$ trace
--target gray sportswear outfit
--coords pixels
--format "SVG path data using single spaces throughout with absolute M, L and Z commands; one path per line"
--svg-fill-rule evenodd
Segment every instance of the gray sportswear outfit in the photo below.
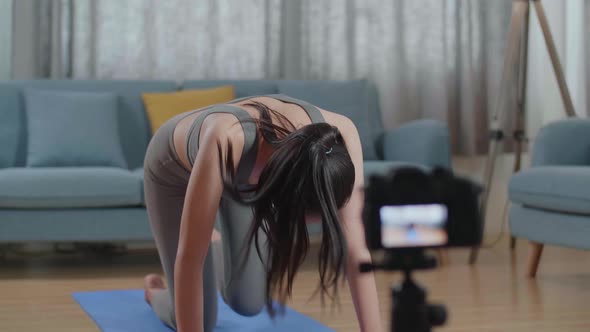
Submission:
M 177 252 L 182 212 L 190 173 L 181 163 L 175 149 L 173 137 L 174 130 L 179 121 L 195 112 L 200 112 L 188 131 L 187 144 L 187 155 L 192 166 L 196 156 L 201 126 L 206 116 L 212 113 L 231 113 L 239 120 L 251 118 L 248 112 L 229 103 L 235 103 L 252 97 L 233 100 L 227 104 L 219 104 L 175 116 L 158 129 L 150 141 L 146 154 L 144 165 L 144 187 L 146 206 L 149 220 L 169 290 L 156 293 L 152 301 L 152 308 L 160 319 L 170 327 L 176 328 L 174 304 L 174 266 Z M 243 315 L 253 315 L 259 313 L 265 305 L 266 274 L 262 260 L 258 257 L 255 247 L 251 249 L 243 270 L 238 271 L 244 254 L 242 250 L 250 225 L 248 219 L 252 220 L 252 210 L 250 206 L 239 203 L 223 193 L 216 218 L 216 227 L 219 227 L 222 235 L 223 255 L 213 252 L 210 247 L 203 270 L 204 332 L 211 332 L 215 326 L 217 319 L 217 286 L 221 290 L 224 300 L 232 309 Z M 257 159 L 258 139 L 256 124 L 252 122 L 241 123 L 245 137 L 244 147 L 236 174 L 237 182 L 245 185 Z M 304 108 L 313 123 L 325 122 L 321 113 L 316 107 L 304 101 L 283 95 L 265 95 L 285 102 L 299 105 Z

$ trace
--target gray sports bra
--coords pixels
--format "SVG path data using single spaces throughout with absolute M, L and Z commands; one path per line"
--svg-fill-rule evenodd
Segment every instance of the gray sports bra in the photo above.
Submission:
M 199 146 L 199 138 L 202 124 L 208 115 L 214 113 L 230 113 L 236 116 L 242 127 L 244 134 L 244 146 L 236 175 L 238 182 L 243 184 L 247 184 L 248 178 L 251 173 L 257 159 L 258 147 L 258 141 L 257 128 L 255 122 L 243 121 L 252 118 L 249 113 L 237 106 L 230 104 L 239 102 L 243 100 L 253 98 L 258 96 L 250 96 L 229 101 L 227 104 L 219 104 L 210 106 L 202 110 L 189 129 L 187 141 L 187 155 L 192 168 Z M 317 107 L 305 101 L 280 94 L 261 95 L 279 100 L 286 103 L 295 104 L 303 108 L 313 123 L 325 122 L 324 118 Z

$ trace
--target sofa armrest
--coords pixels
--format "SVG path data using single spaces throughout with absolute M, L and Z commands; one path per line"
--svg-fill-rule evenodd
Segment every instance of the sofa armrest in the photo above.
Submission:
M 554 122 L 542 128 L 539 132 L 535 140 L 533 148 L 531 166 L 559 165 L 590 165 L 590 119 L 571 118 Z
M 390 161 L 397 161 L 414 163 L 432 167 L 438 166 L 440 167 L 451 168 L 451 164 L 449 134 L 447 127 L 444 123 L 434 120 L 417 120 L 406 124 L 400 127 L 386 131 L 383 135 L 382 147 L 383 149 L 382 154 L 385 160 Z

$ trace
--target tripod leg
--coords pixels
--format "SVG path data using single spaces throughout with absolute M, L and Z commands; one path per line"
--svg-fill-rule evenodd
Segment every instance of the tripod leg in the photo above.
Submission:
M 510 249 L 513 250 L 516 248 L 516 237 L 515 237 L 511 235 L 510 240 Z
M 520 43 L 521 31 L 524 17 L 529 7 L 529 1 L 513 0 L 512 15 L 508 38 L 506 53 L 503 66 L 503 70 L 499 94 L 495 105 L 493 118 L 491 128 L 496 137 L 491 137 L 488 154 L 484 171 L 484 191 L 481 200 L 481 210 L 482 216 L 485 221 L 487 209 L 487 205 L 489 198 L 498 150 L 498 142 L 501 138 L 502 132 L 500 129 L 504 124 L 505 112 L 503 112 L 505 104 L 505 93 L 512 76 L 512 72 Z M 473 246 L 468 263 L 473 264 L 476 262 L 479 248 Z
M 528 45 L 529 25 L 530 11 L 528 7 L 525 14 L 520 50 L 518 81 L 518 90 L 515 117 L 515 128 L 514 132 L 515 148 L 515 159 L 513 173 L 520 171 L 522 164 L 522 156 L 524 145 L 526 141 L 525 121 L 526 113 L 526 92 L 527 82 L 528 60 Z M 510 238 L 510 248 L 511 250 L 515 249 L 516 243 L 516 238 L 511 235 Z
M 528 7 L 525 14 L 523 33 L 520 48 L 519 68 L 518 79 L 518 87 L 517 104 L 514 137 L 516 145 L 515 148 L 516 155 L 514 167 L 514 172 L 518 172 L 522 166 L 522 158 L 523 146 L 526 140 L 525 129 L 526 107 L 526 92 L 527 82 L 528 60 L 528 45 L 529 23 L 530 12 Z
M 541 0 L 533 0 L 539 21 L 552 64 L 556 77 L 565 108 L 565 111 L 568 117 L 575 117 L 576 115 L 571 97 L 565 78 L 563 71 L 549 25 Z

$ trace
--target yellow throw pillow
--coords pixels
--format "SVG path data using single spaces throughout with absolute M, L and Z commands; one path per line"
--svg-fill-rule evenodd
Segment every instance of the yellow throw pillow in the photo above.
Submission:
M 146 93 L 141 95 L 146 109 L 153 133 L 169 119 L 177 115 L 188 111 L 197 109 L 216 104 L 227 102 L 235 99 L 235 92 L 233 86 L 223 86 L 219 87 L 204 89 L 186 90 L 168 93 Z

